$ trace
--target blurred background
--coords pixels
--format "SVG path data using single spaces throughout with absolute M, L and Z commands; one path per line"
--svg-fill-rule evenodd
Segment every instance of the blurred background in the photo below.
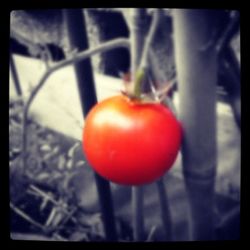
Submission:
M 68 37 L 62 10 L 57 9 L 49 10 L 24 10 L 12 11 L 10 17 L 10 78 L 9 85 L 10 91 L 9 114 L 9 146 L 11 233 L 11 239 L 73 241 L 105 241 L 105 231 L 93 171 L 86 161 L 82 149 L 81 141 L 84 122 L 73 65 L 60 69 L 49 77 L 46 84 L 40 91 L 31 107 L 27 128 L 27 141 L 28 149 L 27 162 L 24 173 L 22 164 L 22 121 L 25 102 L 45 71 L 56 63 L 72 56 L 78 51 L 72 51 Z M 215 205 L 212 209 L 216 223 L 214 240 L 223 240 L 240 239 L 240 174 L 241 142 L 239 105 L 240 101 L 240 81 L 232 81 L 231 67 L 240 67 L 240 39 L 239 12 L 231 10 L 221 10 L 217 19 L 215 37 L 227 36 L 226 45 L 234 55 L 235 61 L 226 53 L 219 65 L 216 92 L 216 127 L 217 159 L 215 189 Z M 130 71 L 130 53 L 125 47 L 92 56 L 91 62 L 98 101 L 119 93 L 123 85 L 122 75 Z M 130 36 L 130 20 L 129 9 L 119 8 L 95 8 L 82 11 L 85 21 L 89 46 L 91 48 L 111 39 Z M 187 194 L 182 168 L 182 155 L 180 152 L 173 167 L 163 178 L 166 190 L 171 218 L 172 241 L 186 241 L 189 237 Z M 176 68 L 174 42 L 173 17 L 171 9 L 164 9 L 164 14 L 153 42 L 154 62 L 159 82 L 162 86 L 176 75 Z M 122 186 L 111 183 L 111 187 L 118 241 L 134 241 L 131 210 L 131 187 Z M 154 183 L 144 187 L 144 203 L 145 241 L 166 241 L 161 219 L 157 190 Z M 144 9 L 142 32 L 146 34 L 148 32 L 154 9 Z M 172 95 L 172 102 L 178 115 L 179 111 L 179 92 L 177 83 Z

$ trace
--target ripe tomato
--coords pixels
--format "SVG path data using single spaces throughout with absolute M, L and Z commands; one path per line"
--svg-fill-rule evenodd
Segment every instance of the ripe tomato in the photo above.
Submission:
M 180 147 L 182 132 L 180 124 L 168 108 L 158 103 L 143 103 L 137 100 L 132 100 L 125 96 L 121 95 L 109 98 L 95 105 L 86 117 L 83 135 L 83 149 L 86 155 L 87 160 L 97 173 L 107 179 L 118 184 L 129 185 L 138 185 L 150 183 L 156 180 L 160 177 L 173 165 Z

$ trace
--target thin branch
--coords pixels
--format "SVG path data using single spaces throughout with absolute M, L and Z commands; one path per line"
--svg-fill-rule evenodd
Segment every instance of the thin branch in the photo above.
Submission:
M 64 213 L 68 215 L 66 216 L 71 216 L 71 212 L 73 211 L 68 211 L 68 209 L 62 205 L 64 204 L 57 201 L 51 196 L 49 195 L 45 192 L 44 192 L 37 187 L 32 184 L 30 187 L 31 189 L 44 198 L 52 202 L 56 207 L 60 207 L 64 212 Z M 73 217 L 71 218 L 73 222 L 77 222 L 76 218 Z
M 130 48 L 130 43 L 128 39 L 123 38 L 119 38 L 111 41 L 109 41 L 100 45 L 95 48 L 84 51 L 76 55 L 72 58 L 69 58 L 62 61 L 56 64 L 47 70 L 41 78 L 39 82 L 30 95 L 24 108 L 23 123 L 22 139 L 23 155 L 22 153 L 23 159 L 23 168 L 25 168 L 27 155 L 27 140 L 26 133 L 27 127 L 28 113 L 31 105 L 34 99 L 40 90 L 44 85 L 46 81 L 52 73 L 53 73 L 59 69 L 64 67 L 73 63 L 76 63 L 87 58 L 94 55 L 95 54 L 104 52 L 113 49 L 120 47 Z
M 30 185 L 30 189 L 34 191 L 39 195 L 46 199 L 47 199 L 53 203 L 54 205 L 58 206 L 60 205 L 58 201 L 56 201 L 53 197 L 49 195 L 45 192 L 44 192 L 37 187 L 32 184 Z
M 45 226 L 50 227 L 50 226 L 52 223 L 52 222 L 57 214 L 58 210 L 57 211 L 57 207 L 53 207 L 48 217 L 47 218 L 45 225 Z
M 216 49 L 217 53 L 221 53 L 225 47 L 227 47 L 232 38 L 235 34 L 239 28 L 240 22 L 240 15 L 238 11 L 232 11 L 231 15 L 231 19 L 229 23 L 224 32 L 218 41 L 217 40 Z
M 136 72 L 140 62 L 142 54 L 142 47 L 144 40 L 144 36 L 142 28 L 143 26 L 142 20 L 145 19 L 146 11 L 145 9 L 137 8 L 139 9 L 134 8 L 130 10 L 130 26 L 129 24 L 130 30 L 131 50 L 131 77 L 132 81 L 134 81 Z
M 216 226 L 218 228 L 223 228 L 223 226 L 227 225 L 230 221 L 237 217 L 240 217 L 240 207 L 238 206 L 236 207 L 231 210 L 221 218 Z
M 149 50 L 153 41 L 153 39 L 155 35 L 156 31 L 158 27 L 161 15 L 161 11 L 160 9 L 156 9 L 154 12 L 152 23 L 150 27 L 149 33 L 148 34 L 146 38 L 143 50 L 143 52 L 139 66 L 140 69 L 142 69 L 146 70 L 148 67 L 148 60 Z
M 60 228 L 70 220 L 71 220 L 76 223 L 77 223 L 77 222 L 73 216 L 73 214 L 77 211 L 77 207 L 74 207 L 62 221 L 59 227 L 60 227 Z
M 156 9 L 154 13 L 153 19 L 147 36 L 144 44 L 142 52 L 142 56 L 140 58 L 139 64 L 136 68 L 138 67 L 138 69 L 133 69 L 135 74 L 133 79 L 135 79 L 134 82 L 134 94 L 135 96 L 140 98 L 141 90 L 142 90 L 142 86 L 141 86 L 144 80 L 147 75 L 147 73 L 149 65 L 149 60 L 148 60 L 150 48 L 152 42 L 160 20 L 160 16 L 161 10 Z M 132 48 L 131 51 L 133 52 Z M 133 59 L 133 54 L 132 57 Z

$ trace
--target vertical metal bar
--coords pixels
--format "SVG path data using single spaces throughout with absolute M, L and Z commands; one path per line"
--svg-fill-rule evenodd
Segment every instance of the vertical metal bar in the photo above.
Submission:
M 134 240 L 139 241 L 143 241 L 145 237 L 144 232 L 144 226 L 143 199 L 143 194 L 144 192 L 143 187 L 132 187 L 132 202 L 133 220 L 133 236 Z
M 130 9 L 131 20 L 130 27 L 131 51 L 131 72 L 132 80 L 134 80 L 136 71 L 139 63 L 141 59 L 142 52 L 144 39 L 145 34 L 143 28 L 143 20 L 146 14 L 146 10 L 138 8 L 138 9 Z M 143 187 L 139 187 L 133 186 L 132 189 L 132 204 L 133 228 L 133 232 L 134 240 L 139 241 L 144 240 L 144 228 L 143 197 L 143 191 L 144 193 Z
M 172 225 L 170 212 L 168 204 L 168 200 L 167 193 L 166 193 L 163 179 L 159 179 L 156 184 L 157 186 L 159 198 L 160 204 L 161 217 L 163 225 L 163 228 L 166 238 L 167 241 L 171 241 L 173 237 L 172 236 Z
M 80 97 L 83 110 L 83 115 L 86 116 L 91 108 L 97 101 L 94 84 L 94 81 L 92 72 L 91 63 L 89 59 L 88 59 L 75 64 L 75 71 L 77 79 Z M 99 201 L 103 219 L 105 232 L 107 241 L 117 241 L 117 234 L 115 226 L 114 210 L 113 207 L 110 187 L 109 182 L 103 179 L 102 177 L 95 173 L 95 178 L 99 197 Z M 78 51 L 82 51 L 88 48 L 88 43 L 85 22 L 82 9 L 71 9 L 63 11 L 70 43 L 71 49 L 77 49 Z
M 12 75 L 15 88 L 17 95 L 21 96 L 22 94 L 21 86 L 20 83 L 17 71 L 15 65 L 14 59 L 12 54 L 11 52 L 9 57 L 10 59 L 10 67 Z
M 214 197 L 214 189 L 216 169 L 216 91 L 217 60 L 215 50 L 211 43 L 212 26 L 209 23 L 209 16 L 214 12 L 211 10 L 195 10 L 175 9 L 173 14 L 174 28 L 174 36 L 176 59 L 176 63 L 180 104 L 180 117 L 184 132 L 184 136 L 182 152 L 183 160 L 183 169 L 187 192 L 189 197 L 191 212 L 190 231 L 191 240 L 209 240 L 213 239 L 214 225 L 213 219 Z

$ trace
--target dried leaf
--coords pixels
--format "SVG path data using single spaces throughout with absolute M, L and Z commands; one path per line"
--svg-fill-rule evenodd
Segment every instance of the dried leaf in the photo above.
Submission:
M 40 148 L 41 151 L 46 151 L 44 152 L 51 151 L 52 150 L 50 145 L 48 144 L 43 144 Z
M 70 241 L 88 241 L 90 240 L 87 234 L 88 233 L 80 232 L 82 231 L 77 231 L 73 233 L 72 233 L 69 238 Z
M 75 151 L 79 146 L 80 144 L 81 143 L 77 142 L 69 149 L 68 153 L 68 157 L 73 158 Z
M 64 155 L 60 155 L 59 157 L 58 164 L 58 168 L 59 170 L 63 170 L 64 169 L 66 164 L 66 160 Z
M 40 208 L 40 211 L 44 210 L 47 205 L 49 201 L 49 199 L 44 197 L 44 198 L 41 204 L 39 210 Z
M 49 142 L 53 142 L 54 138 L 53 134 L 49 133 L 47 133 L 46 136 L 46 140 Z
M 62 173 L 61 173 L 57 171 L 53 171 L 51 177 L 51 179 L 55 179 L 54 180 L 62 177 Z
M 44 181 L 50 177 L 50 174 L 46 172 L 43 172 L 39 174 L 36 178 L 38 181 Z
M 60 209 L 59 211 L 57 210 L 54 217 L 53 216 L 53 220 L 51 222 L 51 226 L 55 228 L 56 227 L 57 227 L 65 216 L 65 212 L 64 214 Z
M 62 190 L 67 191 L 65 192 L 69 193 L 70 187 L 70 182 L 72 179 L 76 174 L 76 172 L 66 172 L 66 173 L 63 180 L 62 184 L 61 188 L 62 186 Z
M 20 153 L 21 152 L 21 148 L 19 147 L 12 147 L 11 149 L 13 153 Z
M 81 214 L 80 220 L 82 221 L 80 222 L 84 224 L 92 227 L 100 223 L 101 223 L 101 214 L 99 213 L 90 213 L 92 214 L 88 213 L 89 214 L 85 213 L 83 214 Z
M 57 209 L 54 207 L 53 207 L 49 215 L 45 224 L 45 226 L 50 226 L 55 216 L 56 212 Z
M 86 162 L 81 160 L 77 162 L 76 165 L 77 168 L 83 166 L 84 166 L 85 163 Z
M 66 168 L 70 170 L 71 169 L 72 169 L 74 161 L 72 160 L 74 159 L 69 159 L 66 164 Z
M 43 157 L 44 160 L 46 161 L 50 159 L 52 157 L 59 153 L 60 149 L 60 147 L 59 146 L 55 146 L 51 151 L 46 152 L 46 153 Z
M 58 146 L 55 146 L 51 153 L 53 153 L 55 156 L 55 154 L 59 153 L 60 149 L 60 146 L 56 145 Z

